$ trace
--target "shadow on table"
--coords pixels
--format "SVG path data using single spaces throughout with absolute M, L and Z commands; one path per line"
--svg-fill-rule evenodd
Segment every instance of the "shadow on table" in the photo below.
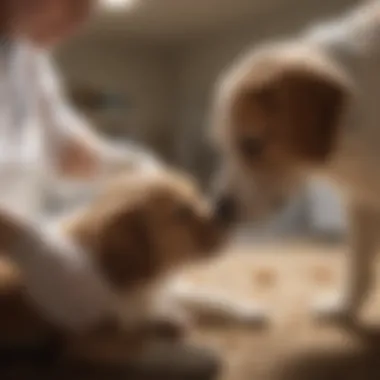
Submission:
M 150 352 L 128 364 L 116 367 L 94 366 L 88 366 L 54 360 L 49 358 L 46 360 L 38 360 L 25 358 L 22 360 L 1 360 L 0 369 L 0 380 L 107 380 L 111 379 L 116 380 L 122 379 L 135 380 L 212 380 L 217 377 L 221 368 L 221 361 L 209 351 L 197 347 L 185 346 L 186 345 L 176 347 L 175 353 L 171 347 L 163 346 L 151 353 Z
M 289 363 L 285 365 L 281 371 L 279 371 L 279 377 L 275 380 L 374 380 L 380 380 L 380 328 L 357 331 L 355 332 L 359 340 L 357 349 L 353 350 L 343 347 L 338 350 L 329 350 L 328 348 L 317 350 L 311 350 L 300 355 Z

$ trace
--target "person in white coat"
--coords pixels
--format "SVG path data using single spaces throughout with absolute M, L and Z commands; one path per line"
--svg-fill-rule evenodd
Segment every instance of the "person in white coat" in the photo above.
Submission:
M 94 1 L 90 0 L 1 0 L 0 5 L 0 249 L 10 255 L 25 272 L 27 289 L 36 306 L 54 323 L 68 329 L 87 328 L 101 318 L 107 307 L 107 290 L 85 257 L 61 237 L 46 231 L 39 217 L 43 212 L 46 189 L 51 190 L 57 178 L 88 180 L 100 177 L 119 161 L 126 162 L 135 156 L 122 149 L 117 149 L 90 129 L 85 120 L 79 116 L 67 101 L 49 56 L 49 50 L 83 23 L 89 14 Z

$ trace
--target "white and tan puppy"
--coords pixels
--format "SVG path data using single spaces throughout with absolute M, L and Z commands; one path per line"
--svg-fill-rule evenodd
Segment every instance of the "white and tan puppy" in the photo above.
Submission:
M 380 216 L 380 105 L 380 5 L 378 1 L 365 4 L 332 21 L 312 27 L 290 40 L 266 44 L 254 50 L 236 62 L 230 70 L 224 74 L 217 88 L 214 113 L 214 140 L 223 154 L 225 163 L 220 178 L 220 211 L 227 218 L 262 218 L 276 211 L 310 175 L 322 175 L 328 177 L 338 185 L 346 198 L 352 226 L 352 242 L 346 287 L 342 293 L 327 296 L 316 303 L 317 315 L 334 319 L 345 320 L 356 316 L 371 286 L 373 278 L 373 261 L 377 240 L 377 222 Z
M 166 302 L 159 290 L 170 273 L 192 263 L 211 258 L 218 250 L 222 240 L 222 228 L 215 218 L 215 214 L 192 180 L 181 174 L 167 169 L 153 175 L 142 173 L 127 173 L 107 184 L 105 190 L 84 208 L 61 224 L 59 236 L 39 232 L 12 219 L 1 219 L 0 245 L 4 252 L 0 259 L 0 348 L 5 349 L 37 345 L 57 335 L 61 337 L 61 347 L 67 354 L 94 362 L 123 363 L 142 344 L 158 333 L 181 335 L 183 327 L 182 315 L 170 307 L 165 306 Z M 76 274 L 75 259 L 81 269 L 83 260 L 87 261 L 87 271 L 92 280 L 88 281 L 85 270 L 80 269 Z M 62 261 L 54 253 L 57 249 L 68 258 Z M 59 269 L 66 264 L 71 266 L 71 270 Z M 57 313 L 53 319 L 50 313 L 52 309 Z M 49 323 L 62 319 L 63 324 Z M 93 289 L 85 289 L 91 283 Z M 45 307 L 54 304 L 54 309 Z M 70 307 L 79 309 L 70 311 Z

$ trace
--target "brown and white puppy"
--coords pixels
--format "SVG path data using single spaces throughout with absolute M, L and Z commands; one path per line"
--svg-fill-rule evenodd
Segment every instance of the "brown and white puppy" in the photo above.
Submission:
M 211 208 L 190 179 L 169 170 L 163 170 L 154 174 L 128 173 L 110 181 L 105 190 L 87 207 L 61 225 L 65 235 L 89 257 L 102 281 L 99 299 L 107 296 L 107 304 L 103 314 L 96 323 L 81 330 L 68 332 L 46 322 L 42 310 L 36 311 L 32 302 L 23 291 L 23 273 L 12 261 L 12 251 L 0 260 L 0 348 L 6 349 L 11 346 L 22 347 L 46 341 L 52 336 L 59 335 L 65 352 L 77 358 L 110 363 L 121 362 L 127 359 L 142 343 L 160 333 L 159 328 L 177 328 L 175 317 L 171 310 L 156 309 L 156 294 L 166 277 L 183 266 L 213 257 L 220 245 L 222 234 Z M 2 244 L 7 243 L 7 238 L 1 235 Z M 3 234 L 13 228 L 1 228 Z M 74 293 L 80 289 L 71 289 Z M 50 286 L 46 283 L 47 292 Z
M 380 162 L 380 78 L 379 73 L 380 51 L 380 6 L 378 2 L 371 2 L 363 5 L 334 20 L 314 26 L 291 40 L 265 44 L 242 58 L 224 75 L 217 89 L 214 113 L 214 139 L 223 155 L 224 163 L 219 181 L 220 211 L 224 216 L 251 219 L 264 217 L 278 210 L 310 175 L 323 175 L 334 181 L 342 190 L 347 199 L 352 226 L 352 243 L 346 287 L 343 294 L 326 296 L 316 304 L 317 315 L 340 320 L 356 316 L 373 281 L 372 258 L 375 253 L 377 224 L 380 214 L 380 175 L 378 169 Z

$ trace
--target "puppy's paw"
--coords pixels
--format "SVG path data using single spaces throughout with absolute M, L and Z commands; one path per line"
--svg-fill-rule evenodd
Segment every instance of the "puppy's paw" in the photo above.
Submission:
M 269 323 L 270 319 L 269 311 L 262 306 L 258 304 L 251 305 L 242 307 L 241 305 L 235 312 L 235 315 L 232 316 L 232 321 L 241 326 L 246 327 L 258 328 L 262 328 L 266 327 Z
M 149 333 L 153 338 L 168 340 L 182 340 L 186 336 L 190 329 L 193 323 L 191 317 L 187 313 L 180 309 L 176 308 L 167 308 L 166 313 L 162 312 L 153 316 L 148 320 L 144 323 L 144 327 L 145 331 Z
M 161 318 L 149 321 L 145 325 L 144 329 L 152 338 L 161 340 L 178 341 L 183 340 L 187 334 L 189 330 L 189 324 L 181 320 L 167 317 L 169 318 Z
M 201 324 L 226 325 L 233 325 L 258 329 L 264 328 L 269 324 L 270 318 L 269 312 L 263 307 L 257 304 L 221 303 L 214 302 L 213 304 L 210 303 L 208 308 L 205 307 L 197 312 L 198 322 Z
M 318 322 L 325 323 L 343 325 L 352 325 L 355 321 L 356 315 L 356 311 L 355 309 L 346 298 L 341 295 L 333 294 L 329 294 L 317 299 L 313 304 L 312 307 L 313 316 Z

